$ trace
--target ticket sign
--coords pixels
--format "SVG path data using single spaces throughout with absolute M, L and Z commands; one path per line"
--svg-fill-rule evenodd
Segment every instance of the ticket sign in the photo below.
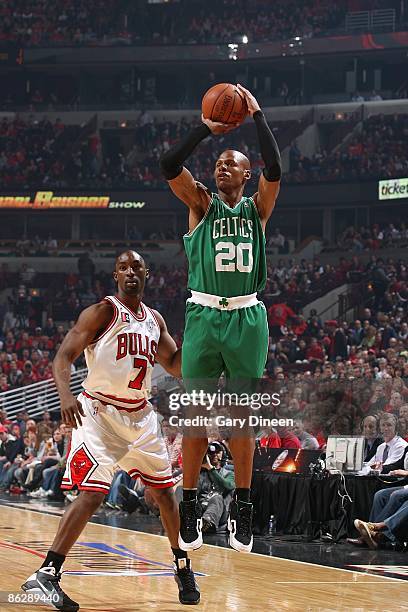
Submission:
M 399 178 L 395 179 L 390 179 L 379 181 L 378 190 L 378 194 L 379 200 L 388 200 L 393 199 L 408 198 L 408 178 Z

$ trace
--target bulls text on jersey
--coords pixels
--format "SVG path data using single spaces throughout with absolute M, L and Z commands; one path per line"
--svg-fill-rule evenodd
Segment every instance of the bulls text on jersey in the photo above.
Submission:
M 148 336 L 133 332 L 119 333 L 117 339 L 117 350 L 116 359 L 117 361 L 129 355 L 133 356 L 137 355 L 146 357 L 151 365 L 154 366 L 158 347 L 157 342 Z

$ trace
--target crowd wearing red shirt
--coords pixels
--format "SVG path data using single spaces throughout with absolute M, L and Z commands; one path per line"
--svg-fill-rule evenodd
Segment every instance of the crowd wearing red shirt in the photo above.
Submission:
M 62 325 L 55 325 L 53 319 L 49 316 L 45 328 L 37 327 L 33 330 L 26 330 L 14 329 L 6 331 L 0 343 L 1 348 L 0 355 L 0 391 L 6 391 L 15 388 L 22 387 L 37 382 L 52 379 L 52 360 L 66 333 L 66 327 Z
M 111 0 L 63 0 L 58 0 L 51 6 L 44 0 L 20 0 L 16 1 L 4 0 L 0 10 L 0 42 L 7 43 L 14 42 L 30 47 L 64 45 L 68 46 L 112 44 L 179 44 L 232 42 L 236 37 L 246 35 L 250 42 L 282 40 L 296 36 L 312 37 L 325 35 L 332 29 L 341 25 L 344 31 L 344 17 L 349 3 L 343 0 L 334 7 L 326 0 L 312 1 L 276 1 L 274 11 L 270 11 L 268 0 L 222 0 L 208 0 L 204 9 L 201 2 L 184 0 L 174 3 L 152 5 L 148 3 Z M 377 0 L 376 5 L 382 4 Z
M 355 256 L 349 260 L 341 258 L 337 266 L 323 267 L 318 259 L 297 263 L 292 260 L 281 259 L 276 266 L 269 265 L 267 286 L 262 297 L 267 305 L 270 330 L 269 350 L 264 379 L 266 383 L 276 385 L 282 399 L 277 415 L 302 419 L 307 431 L 323 446 L 329 434 L 357 433 L 361 419 L 367 415 L 390 411 L 400 416 L 400 431 L 408 438 L 408 409 L 404 414 L 404 408 L 408 403 L 408 274 L 405 260 L 377 259 L 374 255 L 365 265 Z M 82 309 L 116 290 L 108 274 L 92 275 L 91 267 L 82 273 L 72 273 L 65 276 L 62 289 L 50 293 L 47 307 L 65 304 L 68 324 L 57 326 L 51 316 L 42 328 L 30 311 L 25 318 L 8 310 L 3 317 L 0 338 L 0 385 L 3 392 L 52 377 L 51 362 L 66 332 Z M 287 286 L 306 288 L 306 279 L 312 282 L 316 273 L 322 283 L 320 296 L 328 290 L 330 277 L 336 283 L 352 282 L 359 278 L 359 318 L 321 321 L 316 311 L 305 314 L 294 304 L 290 305 L 291 293 Z M 146 287 L 145 301 L 165 314 L 169 327 L 179 347 L 182 341 L 182 312 L 186 295 L 186 268 L 152 265 L 152 273 Z M 265 446 L 298 447 L 294 432 L 285 428 L 263 434 Z M 306 292 L 302 297 L 310 302 L 310 293 Z M 166 401 L 161 407 L 166 415 Z
M 75 125 L 65 126 L 58 118 L 53 124 L 44 117 L 40 122 L 31 117 L 26 120 L 4 118 L 0 123 L 0 177 L 5 187 L 38 188 L 38 176 L 42 176 L 42 187 L 63 188 L 168 189 L 159 167 L 160 156 L 186 133 L 198 120 L 190 124 L 183 118 L 177 121 L 162 121 L 143 111 L 134 130 L 132 155 L 127 158 L 125 148 L 112 150 L 111 140 L 95 133 L 85 135 L 80 146 L 72 147 L 74 142 L 78 143 L 80 127 Z M 406 176 L 408 171 L 408 163 L 405 153 L 405 137 L 408 132 L 408 115 L 377 115 L 363 121 L 365 138 L 358 136 L 364 144 L 362 154 L 358 145 L 343 151 L 316 153 L 312 160 L 302 155 L 294 144 L 291 148 L 289 172 L 283 174 L 282 181 L 290 183 L 340 181 Z M 258 179 L 264 165 L 260 156 L 255 130 L 249 122 L 229 134 L 204 140 L 188 161 L 187 166 L 195 178 L 211 188 L 214 183 L 214 167 L 221 147 L 241 151 L 251 160 L 252 177 L 247 186 L 248 191 L 256 192 Z M 362 228 L 361 234 L 346 236 L 355 251 L 388 242 L 388 233 L 385 242 L 374 226 L 369 230 Z M 273 128 L 278 143 L 287 126 L 287 122 L 278 122 Z M 406 237 L 406 224 L 397 229 Z M 395 231 L 391 230 L 393 240 L 398 239 Z M 136 151 L 138 162 L 133 160 Z
M 301 154 L 294 142 L 289 153 L 290 159 L 290 171 L 283 178 L 284 182 L 295 183 L 355 180 L 363 180 L 379 176 L 383 179 L 406 176 L 408 169 L 408 161 L 404 152 L 406 148 L 406 139 L 408 131 L 408 114 L 385 115 L 381 114 L 372 116 L 362 122 L 362 130 L 353 137 L 351 141 L 329 154 L 325 152 L 318 152 L 310 158 Z

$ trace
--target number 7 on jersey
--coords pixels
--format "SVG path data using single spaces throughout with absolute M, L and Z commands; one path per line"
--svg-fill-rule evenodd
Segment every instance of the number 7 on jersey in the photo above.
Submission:
M 132 389 L 141 390 L 144 379 L 146 375 L 147 367 L 147 360 L 140 358 L 134 358 L 134 362 L 133 365 L 135 369 L 140 368 L 139 372 L 135 378 L 129 382 L 128 387 Z

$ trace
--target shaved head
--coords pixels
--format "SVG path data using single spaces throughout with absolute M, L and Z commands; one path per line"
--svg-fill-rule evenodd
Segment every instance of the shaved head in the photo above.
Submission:
M 251 168 L 249 160 L 245 155 L 238 151 L 228 149 L 221 153 L 215 164 L 214 176 L 219 193 L 224 194 L 234 194 L 233 199 L 239 200 L 242 196 L 243 190 L 247 181 L 251 178 Z
M 251 165 L 249 159 L 242 153 L 238 151 L 234 150 L 224 150 L 226 151 L 222 152 L 218 159 L 220 160 L 223 159 L 228 159 L 232 158 L 233 159 L 238 163 L 244 167 L 242 168 L 249 170 L 251 169 Z

